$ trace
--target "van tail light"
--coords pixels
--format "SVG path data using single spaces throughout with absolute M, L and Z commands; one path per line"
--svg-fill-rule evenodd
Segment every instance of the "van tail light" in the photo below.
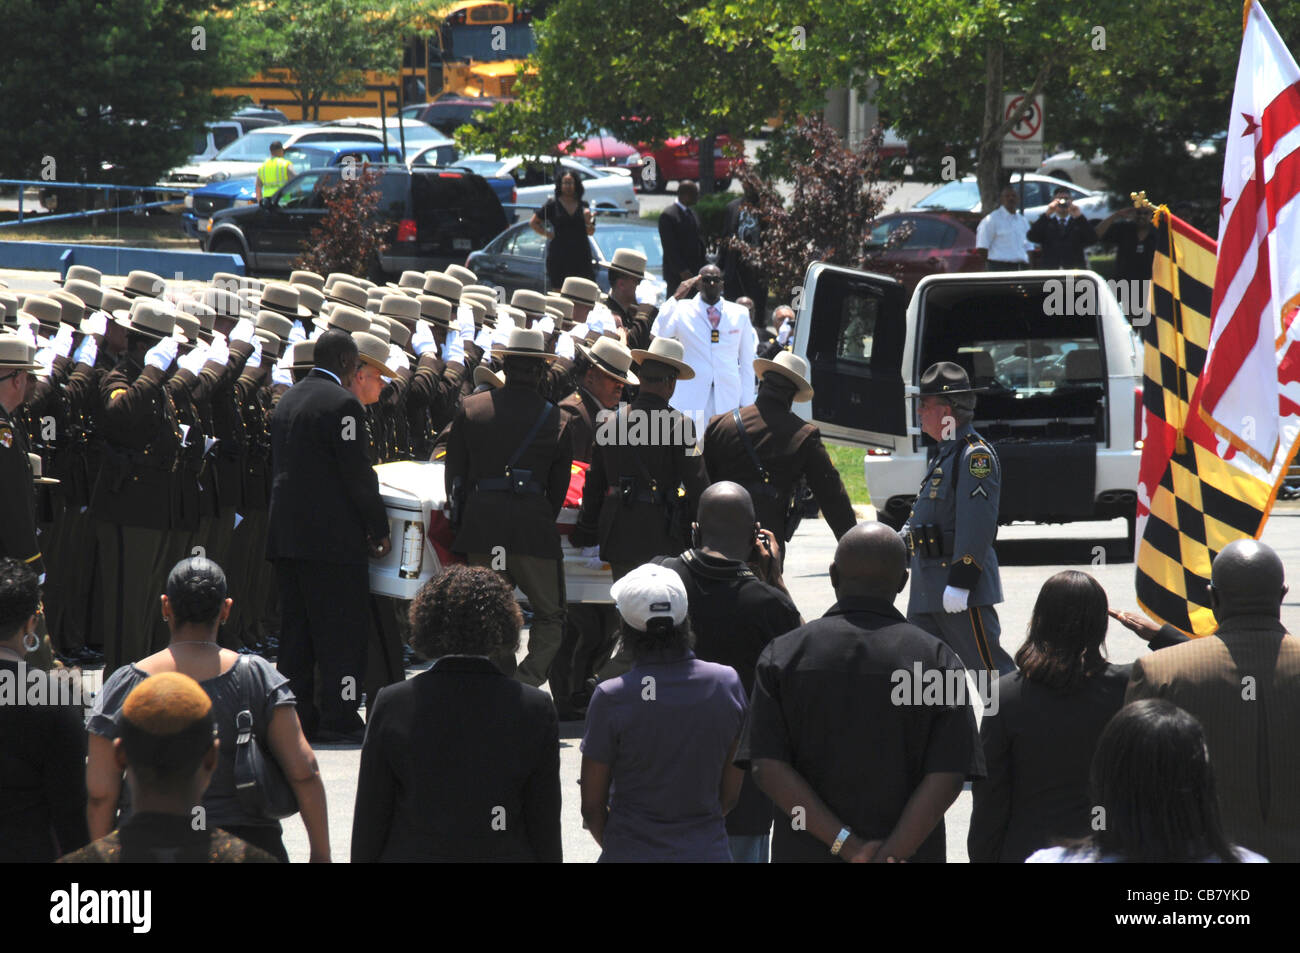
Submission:
M 399 242 L 412 242 L 416 241 L 417 231 L 415 219 L 405 219 L 400 221 L 397 232 L 396 240 Z
M 1143 386 L 1136 386 L 1134 390 L 1134 433 L 1133 437 L 1135 449 L 1142 449 L 1144 445 L 1142 434 L 1144 409 L 1143 404 Z
M 512 205 L 518 205 L 518 200 L 517 189 L 512 188 L 510 199 Z

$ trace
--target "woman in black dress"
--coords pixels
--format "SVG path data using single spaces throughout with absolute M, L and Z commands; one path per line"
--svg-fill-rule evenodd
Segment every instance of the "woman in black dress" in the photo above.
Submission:
M 595 231 L 594 218 L 586 202 L 582 201 L 584 188 L 578 176 L 571 171 L 563 171 L 557 181 L 555 193 L 530 219 L 530 227 L 536 232 L 550 239 L 547 246 L 546 265 L 549 290 L 559 290 L 567 277 L 575 276 L 595 280 L 588 237 Z

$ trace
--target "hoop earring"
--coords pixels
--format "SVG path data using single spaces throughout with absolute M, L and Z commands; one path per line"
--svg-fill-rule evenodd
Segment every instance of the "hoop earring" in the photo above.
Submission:
M 41 646 L 41 641 L 34 631 L 25 634 L 22 640 L 23 647 L 27 653 L 35 652 Z

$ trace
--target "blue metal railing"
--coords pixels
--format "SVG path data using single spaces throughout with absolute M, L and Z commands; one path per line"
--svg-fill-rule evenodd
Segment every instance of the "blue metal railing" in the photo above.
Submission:
M 0 179 L 0 186 L 18 186 L 18 220 L 0 223 L 0 228 L 12 227 L 37 221 L 43 222 L 64 221 L 97 216 L 112 213 L 131 212 L 175 205 L 175 199 L 69 213 L 29 215 L 24 219 L 24 192 L 27 187 L 36 187 L 42 189 L 73 189 L 103 191 L 106 203 L 114 191 L 145 192 L 161 193 L 168 192 L 187 194 L 190 189 L 152 185 L 147 187 L 98 183 L 74 183 L 33 180 Z

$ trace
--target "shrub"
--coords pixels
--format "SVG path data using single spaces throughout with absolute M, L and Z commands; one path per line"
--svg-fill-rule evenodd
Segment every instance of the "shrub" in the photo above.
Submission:
M 386 249 L 385 234 L 390 226 L 375 214 L 380 197 L 379 183 L 380 173 L 371 168 L 358 175 L 342 175 L 336 185 L 323 189 L 323 199 L 327 212 L 302 245 L 303 251 L 292 267 L 324 274 L 337 271 L 364 277 L 374 270 L 379 256 Z

